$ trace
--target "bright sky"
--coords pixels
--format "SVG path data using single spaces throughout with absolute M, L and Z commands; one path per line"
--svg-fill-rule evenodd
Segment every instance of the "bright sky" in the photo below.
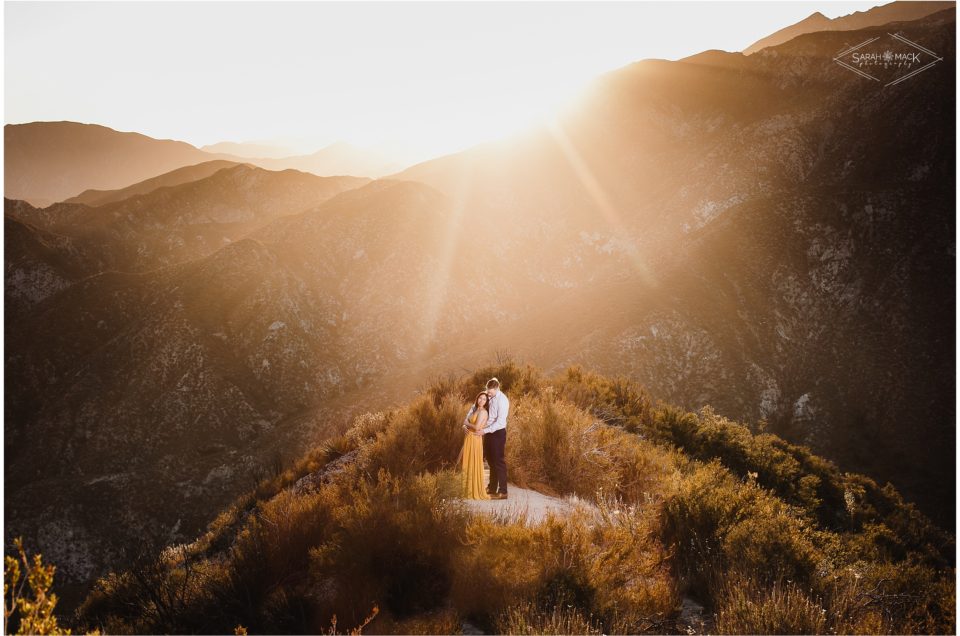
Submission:
M 5 123 L 72 120 L 202 145 L 223 141 L 279 140 L 298 152 L 310 152 L 339 139 L 363 146 L 387 145 L 423 156 L 449 152 L 516 131 L 569 99 L 594 76 L 644 58 L 676 59 L 708 49 L 737 50 L 816 11 L 834 18 L 884 2 L 752 2 L 475 2 L 5 2 Z

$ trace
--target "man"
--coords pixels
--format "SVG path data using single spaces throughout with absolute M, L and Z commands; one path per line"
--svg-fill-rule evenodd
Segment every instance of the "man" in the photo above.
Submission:
M 500 389 L 500 384 L 498 379 L 494 377 L 487 382 L 486 387 L 489 403 L 488 407 L 489 415 L 486 428 L 484 430 L 483 446 L 484 458 L 490 466 L 490 480 L 486 492 L 494 499 L 507 499 L 507 476 L 505 456 L 506 427 L 509 410 L 509 401 L 507 397 Z M 472 407 L 464 422 L 465 427 L 474 410 Z

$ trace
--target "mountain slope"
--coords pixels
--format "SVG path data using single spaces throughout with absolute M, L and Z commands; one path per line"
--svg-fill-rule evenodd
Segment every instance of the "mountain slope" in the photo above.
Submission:
M 59 292 L 84 277 L 101 271 L 105 266 L 104 262 L 81 241 L 32 226 L 17 219 L 17 214 L 6 213 L 4 219 L 5 281 L 4 292 L 5 312 L 7 324 L 16 323 L 27 317 L 31 307 L 42 300 Z M 4 204 L 8 207 L 28 204 L 6 200 Z
M 327 328 L 316 319 L 324 312 L 301 293 L 302 281 L 265 247 L 249 239 L 239 241 L 205 259 L 145 274 L 100 273 L 39 304 L 31 319 L 8 333 L 5 445 L 11 452 L 6 467 L 8 529 L 29 536 L 39 536 L 47 551 L 63 563 L 57 574 L 70 588 L 69 605 L 90 578 L 116 562 L 128 562 L 122 551 L 151 529 L 165 528 L 171 539 L 205 521 L 209 507 L 232 499 L 232 477 L 260 472 L 305 436 L 327 434 L 322 421 L 294 417 L 298 404 L 331 394 L 324 369 L 316 369 Z M 42 465 L 43 448 L 65 459 L 56 467 Z M 44 343 L 29 350 L 10 345 L 23 339 Z M 65 523 L 73 530 L 69 537 L 54 531 Z M 45 439 L 44 447 L 32 445 L 34 439 Z M 286 336 L 279 342 L 277 325 Z M 307 352 L 302 348 L 321 340 Z

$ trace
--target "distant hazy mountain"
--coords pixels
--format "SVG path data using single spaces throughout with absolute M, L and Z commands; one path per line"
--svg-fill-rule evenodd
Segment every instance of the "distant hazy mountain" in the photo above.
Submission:
M 918 0 L 916 1 L 897 1 L 831 19 L 818 12 L 813 13 L 802 21 L 779 30 L 761 39 L 744 49 L 743 53 L 748 55 L 764 48 L 784 43 L 797 36 L 808 33 L 820 31 L 848 31 L 883 25 L 892 22 L 916 20 L 936 12 L 955 7 L 955 1 L 932 1 Z
M 119 189 L 177 168 L 219 158 L 180 141 L 155 139 L 135 132 L 120 132 L 104 126 L 66 121 L 4 125 L 5 171 L 5 197 L 25 200 L 41 207 L 72 197 L 89 189 L 104 190 Z
M 199 148 L 205 152 L 214 153 L 223 153 L 246 158 L 266 157 L 267 158 L 281 158 L 290 155 L 290 151 L 282 146 L 267 143 L 245 142 L 220 142 L 215 144 L 205 145 Z
M 345 175 L 379 177 L 402 169 L 405 165 L 371 150 L 362 149 L 345 142 L 338 142 L 323 148 L 312 154 L 277 158 L 258 157 L 249 159 L 249 161 L 267 169 L 276 170 L 291 168 L 326 176 Z
M 369 180 L 355 177 L 321 177 L 293 170 L 274 172 L 244 164 L 232 164 L 205 178 L 173 186 L 166 186 L 97 207 L 74 203 L 58 203 L 40 210 L 23 201 L 5 200 L 5 296 L 8 334 L 40 303 L 81 279 L 109 270 L 141 272 L 206 256 L 281 216 L 310 208 L 348 189 L 361 186 Z M 133 186 L 130 191 L 146 189 Z
M 78 203 L 93 206 L 97 206 L 125 199 L 137 194 L 144 194 L 165 186 L 172 186 L 204 178 L 226 167 L 237 165 L 236 161 L 214 160 L 194 165 L 182 167 L 121 189 L 104 191 L 98 190 L 87 190 L 77 196 L 66 199 L 63 203 Z
M 225 153 L 243 158 L 252 163 L 271 170 L 280 170 L 290 168 L 313 173 L 322 176 L 350 175 L 354 176 L 379 177 L 400 170 L 410 164 L 399 159 L 392 152 L 371 148 L 360 148 L 346 142 L 341 141 L 326 146 L 315 152 L 303 155 L 291 155 L 289 151 L 282 147 L 265 144 L 225 142 L 201 147 L 202 150 L 213 153 Z
M 103 202 L 118 200 L 129 193 L 144 192 L 159 185 L 169 185 L 208 173 L 218 165 L 210 161 L 253 164 L 274 171 L 292 169 L 323 176 L 377 177 L 401 169 L 403 165 L 372 151 L 362 150 L 345 143 L 337 143 L 308 155 L 274 158 L 269 157 L 249 158 L 223 153 L 205 152 L 185 142 L 155 139 L 138 133 L 117 131 L 100 125 L 61 121 L 5 125 L 5 198 L 27 201 L 37 207 L 45 207 L 57 202 L 66 201 L 98 205 Z M 189 168 L 183 172 L 176 172 L 181 168 Z

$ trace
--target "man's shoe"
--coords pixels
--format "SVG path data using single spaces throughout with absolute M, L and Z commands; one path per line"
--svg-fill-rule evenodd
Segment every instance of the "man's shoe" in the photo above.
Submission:
M 500 500 L 504 500 L 508 499 L 508 495 L 505 493 L 496 493 L 491 495 L 492 500 L 493 499 Z

